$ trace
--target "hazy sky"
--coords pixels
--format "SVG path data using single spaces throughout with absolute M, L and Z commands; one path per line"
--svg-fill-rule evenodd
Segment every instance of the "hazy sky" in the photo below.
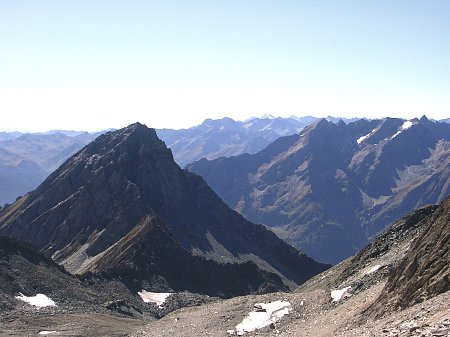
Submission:
M 240 120 L 269 113 L 280 116 L 326 115 L 378 117 L 388 116 L 409 118 L 424 115 L 437 119 L 450 118 L 450 0 L 426 0 L 421 1 L 379 0 L 344 1 L 232 0 L 185 1 L 91 0 L 0 0 L 0 97 L 1 129 L 41 130 L 56 129 L 74 129 L 93 130 L 125 126 L 137 120 L 152 127 L 187 127 L 200 123 L 203 119 L 227 116 Z

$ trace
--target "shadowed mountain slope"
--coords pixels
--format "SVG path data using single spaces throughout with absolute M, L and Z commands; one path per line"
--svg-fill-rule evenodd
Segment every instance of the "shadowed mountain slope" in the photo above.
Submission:
M 0 236 L 0 311 L 10 310 L 23 303 L 15 298 L 20 292 L 26 296 L 34 296 L 39 293 L 44 294 L 53 300 L 60 306 L 69 305 L 73 307 L 84 306 L 89 303 L 94 303 L 98 301 L 98 296 L 89 288 L 50 259 L 37 252 L 31 245 L 21 242 L 17 242 L 6 237 Z
M 130 273 L 130 286 L 145 286 L 151 290 L 153 280 L 158 279 L 157 286 L 180 290 L 193 290 L 195 283 L 181 272 L 194 265 L 203 266 L 222 274 L 224 279 L 235 277 L 250 280 L 247 284 L 233 290 L 211 287 L 211 293 L 228 296 L 238 293 L 245 288 L 245 292 L 262 291 L 266 288 L 282 289 L 304 281 L 327 267 L 314 261 L 285 243 L 263 227 L 250 223 L 237 213 L 229 209 L 207 185 L 201 177 L 183 170 L 173 161 L 172 153 L 156 135 L 155 131 L 137 123 L 126 128 L 102 135 L 68 160 L 45 180 L 38 188 L 3 210 L 0 214 L 0 231 L 14 238 L 32 242 L 45 254 L 75 273 L 119 273 L 123 260 Z M 168 257 L 170 253 L 171 267 L 159 263 Z M 156 237 L 162 237 L 153 245 L 149 243 Z M 148 262 L 156 264 L 150 268 Z M 247 267 L 237 264 L 248 263 Z

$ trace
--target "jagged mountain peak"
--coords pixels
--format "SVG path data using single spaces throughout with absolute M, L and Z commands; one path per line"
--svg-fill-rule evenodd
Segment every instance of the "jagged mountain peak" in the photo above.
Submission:
M 166 149 L 165 144 L 158 137 L 155 130 L 137 122 L 124 128 L 106 133 L 100 136 L 86 147 L 83 151 L 99 154 L 103 154 L 102 148 L 117 151 L 122 151 L 126 146 L 131 148 L 140 143 L 137 147 L 141 153 L 143 149 L 154 150 L 158 148 L 162 150 Z

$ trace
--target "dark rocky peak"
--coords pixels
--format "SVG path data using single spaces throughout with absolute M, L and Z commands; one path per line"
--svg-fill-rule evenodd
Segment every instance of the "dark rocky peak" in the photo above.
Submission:
M 329 121 L 325 118 L 321 118 L 316 121 L 310 124 L 312 130 L 313 129 L 325 129 L 329 127 L 334 126 L 335 124 Z
M 385 118 L 380 120 L 375 128 L 366 135 L 358 139 L 359 143 L 372 144 L 376 144 L 384 140 L 388 139 L 397 133 L 399 128 L 401 127 L 405 120 L 394 118 Z
M 336 124 L 325 119 L 321 119 L 309 127 L 305 128 L 300 134 L 298 143 L 303 145 L 297 147 L 303 153 L 309 152 L 309 157 L 316 163 L 315 168 L 322 170 L 325 168 L 329 167 L 329 163 L 334 161 L 338 166 L 350 160 L 352 154 L 357 147 L 354 143 L 351 129 L 345 122 Z
M 373 120 L 361 119 L 359 120 L 348 124 L 348 127 L 355 138 L 355 141 L 361 137 L 367 135 L 371 132 L 377 127 L 380 122 L 380 120 Z
M 423 127 L 421 128 L 425 129 L 437 139 L 441 139 L 450 140 L 450 125 L 447 123 L 441 122 L 437 122 L 427 119 L 424 115 L 418 122 L 418 126 Z
M 341 119 L 340 118 L 337 124 L 338 127 L 343 128 L 347 126 L 347 124 Z
M 345 139 L 347 142 L 348 138 L 353 138 L 354 131 L 355 127 L 353 124 L 354 123 L 348 124 L 341 120 L 340 122 L 334 123 L 323 118 L 313 123 L 304 128 L 300 134 L 308 137 L 316 139 L 333 138 L 337 141 Z M 355 124 L 364 124 L 362 125 L 370 124 L 370 122 L 366 121 L 359 121 Z M 359 128 L 363 128 L 361 125 Z
M 112 151 L 116 152 L 127 151 L 138 151 L 142 154 L 146 153 L 150 153 L 156 150 L 159 152 L 166 152 L 167 155 L 170 152 L 162 141 L 158 138 L 155 130 L 139 123 L 135 123 L 127 127 L 116 131 L 106 133 L 97 138 L 96 140 L 91 143 L 82 151 L 86 154 L 91 154 L 102 155 Z

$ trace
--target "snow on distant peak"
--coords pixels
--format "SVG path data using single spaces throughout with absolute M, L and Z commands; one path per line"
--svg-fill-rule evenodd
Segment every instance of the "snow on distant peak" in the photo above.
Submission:
M 236 325 L 236 330 L 227 330 L 228 334 L 232 335 L 236 334 L 239 336 L 241 336 L 248 332 L 251 332 L 263 328 L 281 320 L 283 316 L 287 315 L 292 309 L 291 304 L 286 301 L 276 301 L 268 303 L 258 303 L 254 305 L 255 311 L 249 313 L 243 320 L 240 324 Z
M 351 288 L 351 286 L 348 286 L 341 289 L 331 291 L 332 302 L 337 302 L 347 297 L 351 296 L 352 295 L 348 292 Z
M 375 129 L 373 130 L 369 133 L 357 139 L 357 142 L 359 146 L 361 143 L 365 141 L 373 135 L 377 130 L 378 129 Z
M 247 129 L 251 127 L 255 122 L 253 121 L 248 123 L 247 123 L 242 126 Z
M 267 125 L 257 131 L 267 131 L 272 130 L 272 128 L 270 124 Z
M 43 294 L 36 294 L 38 295 L 28 297 L 20 293 L 20 295 L 15 298 L 30 304 L 31 305 L 38 307 L 56 306 L 55 302 L 45 295 Z
M 167 297 L 171 295 L 173 293 L 160 293 L 150 292 L 143 290 L 140 292 L 138 292 L 138 294 L 145 303 L 154 303 L 160 307 L 161 307 L 164 302 L 166 301 Z
M 391 139 L 394 139 L 396 137 L 405 130 L 409 129 L 410 127 L 414 125 L 413 121 L 409 120 L 408 120 L 404 122 L 397 132 L 397 133 L 392 136 Z
M 262 117 L 262 119 L 276 119 L 276 117 L 270 114 L 264 114 Z

